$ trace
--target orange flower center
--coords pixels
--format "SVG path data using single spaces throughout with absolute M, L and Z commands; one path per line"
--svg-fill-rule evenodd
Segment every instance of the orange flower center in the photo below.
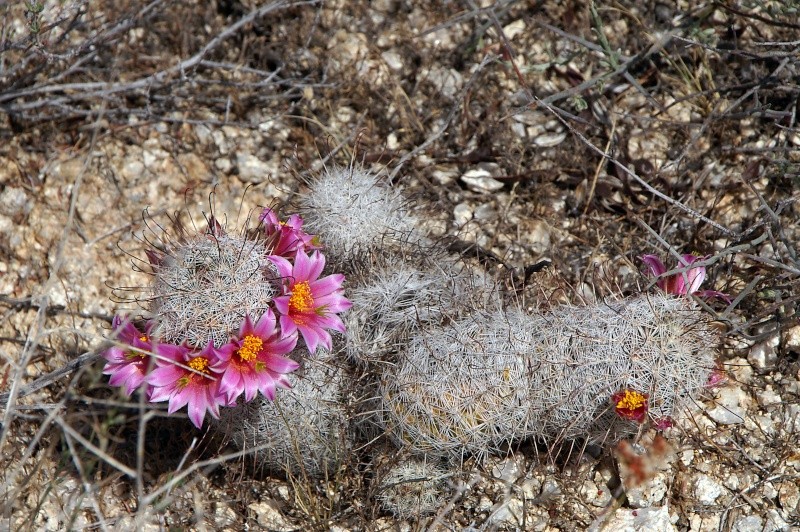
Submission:
M 302 281 L 294 286 L 292 293 L 289 300 L 289 307 L 290 313 L 305 313 L 314 310 L 314 302 L 311 291 L 310 286 L 308 281 Z
M 205 374 L 209 374 L 208 370 L 209 362 L 207 358 L 201 357 L 195 357 L 187 363 L 188 367 L 194 370 Z
M 262 349 L 263 345 L 263 341 L 260 337 L 252 335 L 246 335 L 242 342 L 242 344 L 237 353 L 241 360 L 245 362 L 250 362 L 255 359 Z
M 620 410 L 635 410 L 640 408 L 646 404 L 646 397 L 639 392 L 627 390 L 625 390 L 621 398 L 616 404 L 616 408 Z

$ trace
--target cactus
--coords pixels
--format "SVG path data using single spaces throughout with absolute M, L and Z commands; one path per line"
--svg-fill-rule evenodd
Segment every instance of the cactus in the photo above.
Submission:
M 432 327 L 411 341 L 396 364 L 384 370 L 380 383 L 381 422 L 394 441 L 415 453 L 462 457 L 467 453 L 481 458 L 503 449 L 509 442 L 535 436 L 554 441 L 584 436 L 596 442 L 612 441 L 636 433 L 639 424 L 616 416 L 610 398 L 620 390 L 637 390 L 647 394 L 649 414 L 653 420 L 668 417 L 686 406 L 702 389 L 714 367 L 716 337 L 706 316 L 688 299 L 658 294 L 587 307 L 561 307 L 548 313 L 527 313 L 514 309 L 492 313 L 477 312 L 472 316 L 444 326 Z
M 208 233 L 183 239 L 158 260 L 151 287 L 151 313 L 159 324 L 155 332 L 166 341 L 177 344 L 186 343 L 195 346 L 204 346 L 211 340 L 217 348 L 227 342 L 232 332 L 238 329 L 245 316 L 262 316 L 278 293 L 279 277 L 276 267 L 265 257 L 263 241 L 234 235 L 213 235 Z
M 152 269 L 152 283 L 145 288 L 149 317 L 141 328 L 142 321 L 117 315 L 113 323 L 119 345 L 108 348 L 103 355 L 107 362 L 103 371 L 129 395 L 141 388 L 150 402 L 169 401 L 169 414 L 187 406 L 190 420 L 200 429 L 207 413 L 218 419 L 221 408 L 250 402 L 259 394 L 268 401 L 275 400 L 277 388 L 291 388 L 292 382 L 287 375 L 300 367 L 300 361 L 317 353 L 317 347 L 331 348 L 331 331 L 343 332 L 344 326 L 339 315 L 352 305 L 342 294 L 343 274 L 321 277 L 326 262 L 313 235 L 303 232 L 303 221 L 296 214 L 283 223 L 271 209 L 264 209 L 255 228 L 244 227 L 240 235 L 231 235 L 211 216 L 207 228 L 202 234 L 189 235 L 176 220 L 178 235 L 155 234 L 165 245 L 145 250 Z M 337 370 L 323 370 L 310 360 L 306 365 L 306 379 L 294 378 L 301 394 L 284 398 L 291 417 L 303 420 L 302 442 L 325 439 L 324 446 L 333 448 L 326 436 L 341 430 L 342 407 L 337 404 L 341 378 Z M 308 458 L 318 470 L 325 469 L 333 453 L 313 448 Z M 240 407 L 241 413 L 227 416 L 231 423 L 247 418 L 250 410 L 266 409 L 272 414 L 281 412 L 263 402 L 257 407 Z M 285 448 L 273 437 L 274 452 L 287 461 Z M 334 404 L 327 409 L 304 403 L 308 401 Z
M 347 319 L 347 352 L 373 375 L 379 428 L 399 446 L 417 455 L 482 458 L 505 449 L 509 443 L 534 436 L 552 441 L 582 437 L 595 442 L 613 441 L 635 433 L 647 417 L 658 425 L 687 406 L 700 393 L 713 369 L 718 335 L 709 318 L 688 298 L 656 293 L 582 307 L 562 306 L 543 313 L 522 311 L 511 297 L 504 307 L 483 275 L 469 273 L 459 259 L 447 255 L 414 221 L 400 195 L 374 175 L 353 168 L 326 172 L 310 184 L 311 192 L 303 201 L 304 214 L 321 233 L 337 263 L 351 265 L 350 290 L 355 303 Z M 333 226 L 335 238 L 325 237 Z
M 206 410 L 222 419 L 214 425 L 242 449 L 255 449 L 257 459 L 269 469 L 314 475 L 332 475 L 352 446 L 351 422 L 366 434 L 383 434 L 411 455 L 463 459 L 467 454 L 481 459 L 507 449 L 509 444 L 534 436 L 552 441 L 580 438 L 603 443 L 634 434 L 648 418 L 659 427 L 698 396 L 712 373 L 718 336 L 710 320 L 686 294 L 696 291 L 705 272 L 696 266 L 681 298 L 662 293 L 610 300 L 585 307 L 563 306 L 544 311 L 523 311 L 512 296 L 505 301 L 485 272 L 477 271 L 447 252 L 422 227 L 401 194 L 369 172 L 352 168 L 325 170 L 300 200 L 307 226 L 319 232 L 331 265 L 348 272 L 348 285 L 354 305 L 344 317 L 348 331 L 343 344 L 332 346 L 329 331 L 345 329 L 337 314 L 351 306 L 341 293 L 342 274 L 319 279 L 326 260 L 317 250 L 320 241 L 302 231 L 303 219 L 295 215 L 283 224 L 269 208 L 261 215 L 262 231 L 245 231 L 241 236 L 227 235 L 212 218 L 206 233 L 168 244 L 166 252 L 148 251 L 154 274 L 149 299 L 152 318 L 145 332 L 130 323 L 117 322 L 123 340 L 140 351 L 117 348 L 108 350 L 106 371 L 129 391 L 147 382 L 149 397 L 170 402 L 170 412 L 186 404 L 182 386 L 187 382 L 197 386 L 189 402 L 190 418 L 200 427 Z M 142 349 L 160 352 L 153 378 L 143 374 L 148 364 L 136 363 Z M 292 357 L 284 357 L 300 339 L 313 354 L 318 344 L 329 351 L 315 358 L 296 350 Z M 344 353 L 364 377 L 352 382 L 337 357 Z M 347 412 L 345 393 L 362 396 L 359 412 Z M 266 398 L 227 409 L 217 407 L 253 397 L 257 386 Z
M 374 265 L 365 276 L 355 276 L 350 296 L 354 304 L 345 317 L 347 326 L 346 351 L 351 360 L 362 363 L 378 363 L 393 359 L 394 355 L 420 330 L 432 325 L 457 319 L 475 308 L 499 308 L 500 304 L 494 285 L 483 276 L 477 275 L 465 268 L 463 264 L 439 252 L 433 256 L 418 256 L 416 261 L 390 254 L 390 258 L 377 257 L 372 261 Z
M 345 407 L 344 373 L 341 367 L 333 363 L 326 353 L 314 358 L 306 358 L 301 371 L 288 375 L 292 388 L 279 391 L 274 402 L 261 397 L 253 402 L 241 404 L 234 408 L 221 409 L 219 420 L 214 423 L 214 428 L 242 450 L 255 449 L 253 455 L 258 465 L 269 471 L 316 477 L 333 475 L 352 447 L 351 433 L 348 429 L 348 417 Z
M 364 255 L 371 256 L 378 250 L 383 253 L 392 250 L 397 250 L 420 241 L 423 237 L 418 220 L 407 207 L 407 202 L 400 192 L 387 186 L 374 174 L 355 167 L 341 168 L 324 169 L 322 174 L 311 183 L 310 190 L 300 198 L 300 209 L 309 229 L 320 234 L 327 250 L 338 259 L 337 266 L 352 267 L 356 261 Z

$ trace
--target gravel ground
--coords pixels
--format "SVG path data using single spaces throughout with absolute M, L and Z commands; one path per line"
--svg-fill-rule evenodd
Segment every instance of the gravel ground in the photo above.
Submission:
M 798 232 L 800 56 L 796 2 L 607 2 L 501 2 L 187 1 L 139 3 L 119 0 L 2 5 L 0 56 L 0 345 L 2 526 L 11 529 L 160 528 L 307 530 L 703 530 L 770 531 L 800 528 L 800 356 Z M 734 303 L 708 302 L 727 333 L 719 354 L 726 379 L 661 435 L 650 429 L 631 442 L 603 449 L 525 444 L 480 466 L 466 460 L 442 506 L 430 517 L 398 519 L 382 509 L 371 481 L 395 452 L 382 440 L 360 446 L 338 473 L 325 481 L 267 475 L 245 459 L 227 457 L 235 450 L 181 419 L 131 403 L 108 388 L 96 356 L 116 311 L 137 308 L 132 298 L 149 277 L 139 270 L 146 244 L 176 211 L 199 226 L 210 211 L 237 228 L 257 206 L 290 206 L 321 166 L 353 161 L 386 175 L 421 210 L 432 233 L 457 243 L 475 267 L 485 267 L 503 284 L 544 261 L 549 265 L 518 289 L 529 306 L 588 301 L 649 289 L 638 255 L 695 252 L 713 257 L 705 287 L 732 294 Z M 146 441 L 136 438 L 147 423 Z

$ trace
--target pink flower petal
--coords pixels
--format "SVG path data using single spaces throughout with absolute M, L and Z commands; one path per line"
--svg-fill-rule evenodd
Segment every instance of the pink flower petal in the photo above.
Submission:
M 657 277 L 661 275 L 666 271 L 667 271 L 664 265 L 658 256 L 654 255 L 644 255 L 639 258 L 648 268 L 650 273 L 652 277 Z

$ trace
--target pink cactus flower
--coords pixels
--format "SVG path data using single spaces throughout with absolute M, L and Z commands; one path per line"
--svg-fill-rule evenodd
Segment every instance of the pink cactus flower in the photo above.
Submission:
M 297 253 L 294 266 L 287 260 L 282 257 L 270 257 L 276 265 L 285 282 L 284 291 L 285 295 L 275 298 L 274 302 L 280 317 L 280 326 L 284 335 L 289 335 L 297 330 L 302 336 L 310 353 L 314 353 L 320 344 L 328 350 L 332 350 L 332 337 L 326 330 L 333 330 L 343 333 L 345 329 L 343 322 L 337 314 L 347 310 L 352 306 L 351 302 L 343 296 L 342 284 L 345 277 L 341 274 L 335 274 L 319 279 L 325 264 L 325 257 L 316 250 L 310 257 L 302 250 Z
M 258 391 L 274 401 L 276 385 L 285 388 L 291 388 L 286 374 L 295 370 L 299 367 L 298 363 L 281 355 L 289 353 L 294 349 L 297 342 L 297 332 L 282 338 L 277 328 L 275 315 L 268 309 L 254 326 L 248 315 L 244 319 L 237 338 L 219 349 L 219 356 L 225 367 L 220 383 L 220 391 L 226 394 L 229 402 L 233 403 L 244 392 L 246 401 L 251 401 Z
M 152 362 L 148 353 L 152 352 L 154 342 L 150 335 L 151 323 L 144 332 L 139 329 L 131 322 L 129 318 L 118 315 L 113 318 L 112 324 L 118 342 L 124 345 L 114 345 L 101 354 L 107 360 L 102 373 L 110 376 L 109 385 L 122 387 L 128 396 L 141 386 L 144 381 Z
M 269 254 L 293 259 L 299 250 L 307 251 L 320 248 L 317 236 L 305 233 L 302 228 L 304 222 L 300 216 L 295 214 L 290 216 L 286 222 L 281 222 L 276 213 L 271 208 L 265 208 L 259 218 L 264 227 L 267 238 L 267 247 Z
M 202 351 L 197 352 L 184 345 L 161 344 L 156 348 L 159 355 L 157 366 L 145 380 L 154 387 L 150 398 L 150 402 L 169 401 L 168 413 L 172 414 L 187 404 L 189 418 L 197 428 L 201 427 L 207 410 L 214 418 L 219 418 L 219 406 L 229 404 L 224 394 L 220 392 L 219 387 L 223 364 L 211 341 Z
M 647 266 L 649 274 L 658 279 L 656 284 L 665 292 L 676 295 L 682 295 L 695 294 L 701 297 L 718 297 L 731 303 L 730 297 L 722 292 L 710 290 L 698 290 L 706 276 L 706 268 L 702 266 L 691 267 L 696 262 L 701 261 L 707 258 L 689 254 L 683 254 L 676 269 L 686 270 L 670 275 L 664 275 L 667 269 L 661 260 L 655 255 L 644 255 L 639 258 Z

